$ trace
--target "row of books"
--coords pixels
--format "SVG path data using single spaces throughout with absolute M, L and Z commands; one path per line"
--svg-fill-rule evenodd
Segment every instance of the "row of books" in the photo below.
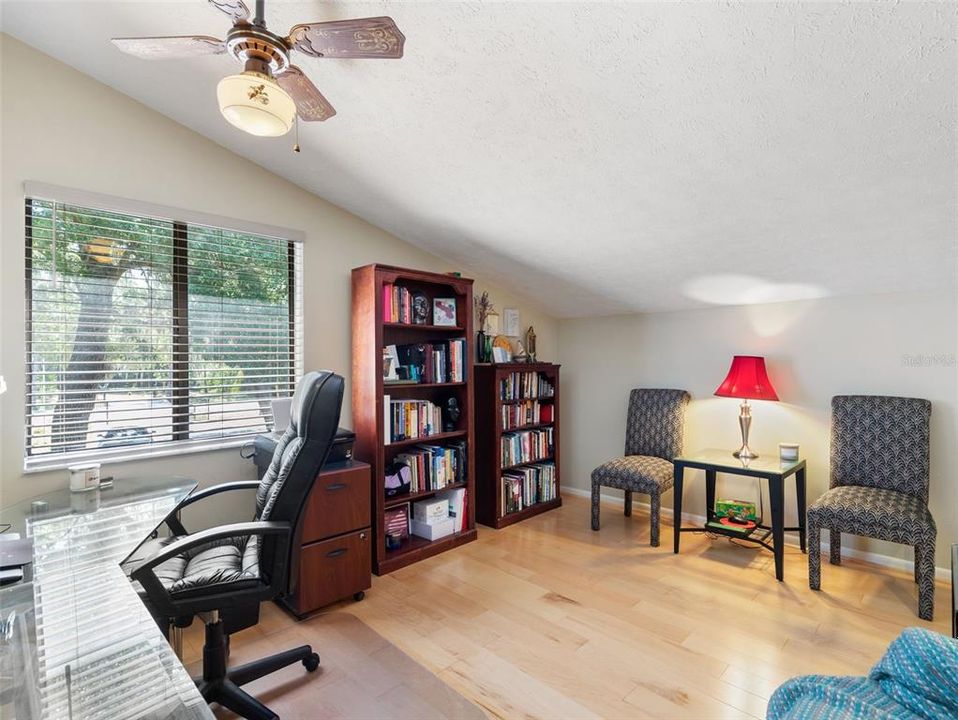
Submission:
M 510 433 L 504 433 L 501 437 L 501 467 L 507 467 L 521 463 L 525 463 L 551 457 L 553 453 L 553 428 L 548 428 Z
M 536 504 L 551 501 L 556 497 L 556 469 L 553 462 L 533 465 L 504 472 L 502 476 L 502 485 L 503 499 L 502 504 L 503 514 L 517 512 Z
M 500 397 L 504 400 L 510 400 L 542 398 L 550 398 L 554 396 L 554 388 L 552 384 L 544 375 L 534 372 L 515 372 L 502 379 L 500 383 Z
M 414 309 L 412 293 L 407 288 L 387 283 L 383 288 L 383 322 L 414 324 Z
M 528 425 L 545 424 L 553 421 L 553 415 L 554 405 L 550 403 L 541 403 L 535 399 L 519 403 L 502 405 L 501 412 L 502 426 L 504 430 L 509 430 L 523 427 Z
M 385 382 L 438 383 L 464 382 L 466 371 L 466 338 L 458 338 L 446 341 L 393 345 L 386 346 L 385 355 L 393 368 L 386 368 Z
M 404 453 L 396 454 L 395 461 L 406 464 L 410 469 L 410 493 L 438 490 L 449 485 L 467 481 L 467 470 L 466 441 L 458 441 L 445 446 L 435 445 L 419 445 Z
M 438 405 L 426 400 L 393 400 L 390 395 L 384 395 L 384 437 L 387 444 L 393 442 L 422 437 L 426 437 L 442 432 L 442 410 Z

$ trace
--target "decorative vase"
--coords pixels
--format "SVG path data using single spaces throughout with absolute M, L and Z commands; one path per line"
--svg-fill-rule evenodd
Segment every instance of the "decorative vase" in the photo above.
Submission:
M 480 330 L 477 334 L 476 347 L 477 345 L 477 363 L 486 363 L 486 337 L 484 331 Z

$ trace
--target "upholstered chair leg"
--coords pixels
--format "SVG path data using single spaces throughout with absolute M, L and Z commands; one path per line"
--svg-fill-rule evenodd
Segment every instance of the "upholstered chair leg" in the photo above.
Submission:
M 914 564 L 913 562 L 914 578 L 915 582 L 918 583 L 920 579 L 920 574 L 921 558 L 922 546 L 920 542 L 914 546 Z
M 809 587 L 813 590 L 820 590 L 821 580 L 821 535 L 820 528 L 815 525 L 809 524 L 806 529 L 807 535 L 807 546 Z
M 600 528 L 600 487 L 598 483 L 594 481 L 592 482 L 591 499 L 591 527 L 593 531 L 598 531 Z
M 629 490 L 624 490 L 624 515 L 629 518 L 632 514 L 633 491 Z
M 841 565 L 841 533 L 834 529 L 829 529 L 830 555 L 830 563 L 834 565 Z
M 919 564 L 918 568 L 919 602 L 918 615 L 922 620 L 932 621 L 934 613 L 935 587 L 935 545 L 934 540 L 924 543 L 917 559 Z
M 651 527 L 650 534 L 650 545 L 653 547 L 658 547 L 660 543 L 659 539 L 660 531 L 660 495 L 657 491 L 650 494 L 650 523 Z

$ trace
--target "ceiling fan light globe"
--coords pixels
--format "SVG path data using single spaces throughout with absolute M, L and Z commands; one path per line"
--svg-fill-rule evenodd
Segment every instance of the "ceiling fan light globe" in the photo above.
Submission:
M 217 86 L 217 98 L 221 114 L 232 125 L 252 135 L 263 137 L 273 137 L 285 135 L 293 127 L 296 111 L 296 106 L 291 96 L 270 77 L 262 73 L 245 72 L 223 78 Z

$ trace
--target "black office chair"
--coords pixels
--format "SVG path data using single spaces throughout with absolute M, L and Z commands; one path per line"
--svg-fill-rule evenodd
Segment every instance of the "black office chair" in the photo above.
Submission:
M 205 700 L 217 703 L 250 720 L 266 720 L 279 717 L 239 686 L 300 661 L 310 673 L 318 668 L 319 657 L 308 644 L 228 670 L 229 634 L 257 623 L 260 603 L 293 592 L 297 573 L 291 570 L 298 525 L 313 482 L 326 460 L 339 424 L 344 388 L 343 377 L 326 371 L 309 373 L 300 380 L 293 397 L 290 424 L 277 445 L 271 464 L 262 480 L 225 483 L 195 493 L 183 505 L 189 505 L 226 491 L 256 488 L 254 521 L 222 526 L 188 534 L 178 519 L 168 520 L 173 536 L 157 542 L 134 567 L 130 576 L 139 583 L 152 614 L 170 627 L 186 628 L 199 613 L 206 623 L 202 678 L 195 681 Z

